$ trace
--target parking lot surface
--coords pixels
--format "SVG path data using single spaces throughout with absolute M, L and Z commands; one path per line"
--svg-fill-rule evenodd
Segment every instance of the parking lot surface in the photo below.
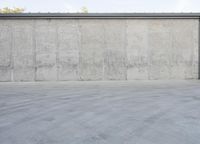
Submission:
M 19 83 L 0 83 L 0 144 L 200 144 L 200 81 L 195 81 L 191 80 L 185 81 L 172 81 L 131 81 L 83 82 L 39 82 L 31 83 L 27 82 Z

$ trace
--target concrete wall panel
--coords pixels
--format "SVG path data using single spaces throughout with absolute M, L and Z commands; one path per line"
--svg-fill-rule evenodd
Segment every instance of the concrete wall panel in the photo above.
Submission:
M 0 20 L 0 81 L 11 81 L 11 75 L 12 63 L 11 59 L 12 53 L 12 30 L 11 26 L 10 26 L 12 22 L 7 20 Z
M 59 20 L 61 21 L 57 21 L 58 29 L 58 80 L 79 80 L 79 76 L 78 72 L 79 68 L 79 57 L 80 39 L 80 34 L 79 29 L 78 22 L 74 20 L 67 20 L 69 21 L 63 20 Z
M 104 79 L 109 80 L 126 80 L 127 76 L 126 59 L 127 61 L 126 52 L 126 21 L 120 20 L 108 20 L 106 21 L 105 22 L 105 43 L 104 70 Z
M 148 48 L 148 21 L 144 20 L 127 20 L 127 27 L 126 32 L 127 36 L 127 48 L 126 46 L 127 52 L 127 78 L 128 80 L 143 79 L 148 79 L 148 66 L 149 62 Z
M 173 54 L 172 61 L 173 66 L 171 74 L 172 74 L 172 78 L 187 79 L 197 79 L 198 77 L 198 50 L 198 32 L 199 34 L 198 27 L 199 23 L 198 20 L 175 20 L 177 21 L 172 21 L 172 25 L 171 28 L 172 28 L 171 32 L 172 42 L 172 46 L 173 50 L 170 52 Z
M 14 68 L 13 71 L 14 81 L 33 81 L 35 77 L 35 64 L 34 57 L 35 59 L 34 53 L 33 34 L 34 27 L 33 26 L 33 21 L 19 20 L 12 24 L 13 28 L 13 48 L 14 46 L 13 53 Z
M 99 80 L 103 79 L 103 67 L 104 57 L 103 57 L 105 45 L 104 44 L 104 24 L 102 20 L 80 20 L 79 22 L 81 35 L 81 39 L 80 56 L 79 65 L 80 63 L 80 71 L 79 69 L 80 79 L 83 80 Z
M 154 20 L 148 21 L 148 39 L 149 63 L 148 67 L 149 79 L 168 79 L 170 78 L 171 68 L 170 62 L 171 58 L 172 44 L 172 39 L 170 35 L 170 24 L 171 20 L 167 20 L 163 19 L 164 20 Z
M 23 20 L 15 19 L 11 20 L 0 20 L 0 81 L 22 81 L 75 80 L 110 80 L 161 79 L 197 79 L 199 74 L 198 70 L 199 68 L 199 19 L 83 19 L 31 19 Z
M 35 28 L 35 32 L 36 50 L 36 80 L 41 81 L 45 81 L 45 80 L 49 81 L 53 80 L 53 81 L 57 80 L 57 68 L 56 64 L 57 54 L 57 46 L 58 48 L 57 39 L 57 26 L 55 22 L 56 21 L 48 20 L 36 20 Z

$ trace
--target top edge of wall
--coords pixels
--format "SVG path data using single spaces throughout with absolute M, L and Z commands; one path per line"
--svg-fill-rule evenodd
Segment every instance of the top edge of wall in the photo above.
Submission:
M 192 19 L 196 19 L 200 18 L 200 13 L 14 13 L 9 13 L 5 14 L 0 14 L 0 19 L 31 19 L 35 18 L 36 19 L 40 18 L 55 19 L 95 19 L 110 19 L 114 18 L 119 19 L 129 19 L 133 18 L 137 19 L 152 18 L 154 19 L 159 18 L 177 18 Z

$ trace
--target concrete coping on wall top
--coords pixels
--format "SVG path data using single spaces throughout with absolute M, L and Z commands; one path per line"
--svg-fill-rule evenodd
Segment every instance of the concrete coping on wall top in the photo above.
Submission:
M 139 19 L 150 18 L 148 19 L 165 18 L 174 18 L 195 19 L 193 18 L 198 19 L 200 18 L 200 13 L 20 13 L 12 14 L 14 13 L 11 13 L 7 14 L 0 14 L 0 19 L 38 19 L 42 18 L 57 19 L 93 19 L 91 18 L 98 19 L 133 19 L 131 18 Z

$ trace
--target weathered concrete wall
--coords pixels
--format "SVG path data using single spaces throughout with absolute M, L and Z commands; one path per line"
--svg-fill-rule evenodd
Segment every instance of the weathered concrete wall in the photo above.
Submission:
M 0 20 L 0 81 L 34 81 L 79 80 L 120 80 L 151 79 L 198 79 L 198 43 L 199 23 L 198 19 L 25 19 L 14 20 Z

